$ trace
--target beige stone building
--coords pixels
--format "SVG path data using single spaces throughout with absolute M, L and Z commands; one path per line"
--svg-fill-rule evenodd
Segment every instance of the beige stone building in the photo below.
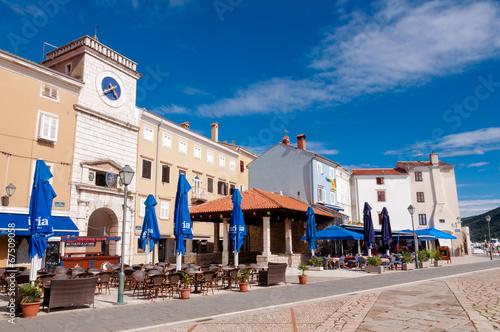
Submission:
M 79 94 L 84 85 L 80 80 L 55 71 L 30 61 L 0 50 L 0 98 L 2 102 L 0 129 L 0 186 L 3 198 L 0 212 L 0 266 L 6 266 L 9 223 L 15 223 L 16 264 L 20 265 L 29 264 L 27 235 L 28 229 L 28 212 L 36 159 L 43 159 L 54 175 L 51 182 L 57 196 L 54 200 L 53 211 L 56 235 L 60 235 L 63 230 L 76 230 L 70 218 L 70 185 L 72 174 L 76 121 L 74 105 L 78 103 Z M 12 183 L 16 188 L 14 194 L 7 199 L 5 187 Z
M 179 174 L 184 173 L 192 188 L 189 195 L 191 206 L 229 195 L 236 188 L 243 190 L 248 188 L 248 170 L 246 165 L 257 156 L 237 145 L 218 142 L 218 123 L 212 124 L 210 139 L 190 129 L 189 123 L 177 124 L 147 110 L 141 110 L 137 160 L 137 190 L 134 247 L 134 263 L 145 263 L 145 254 L 139 246 L 139 236 L 145 212 L 144 202 L 149 194 L 153 194 L 157 200 L 156 213 L 162 238 L 154 250 L 154 260 L 175 262 L 175 240 L 173 234 L 173 221 L 175 198 Z M 194 222 L 193 227 L 194 240 L 188 240 L 185 259 L 196 259 L 188 256 L 212 252 L 218 248 L 213 244 L 223 235 L 217 224 Z

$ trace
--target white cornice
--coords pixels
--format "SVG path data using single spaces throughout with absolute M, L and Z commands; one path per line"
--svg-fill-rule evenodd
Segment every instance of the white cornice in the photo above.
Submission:
M 126 128 L 137 132 L 139 131 L 139 127 L 130 123 L 123 121 L 107 115 L 101 113 L 90 109 L 80 105 L 76 104 L 75 106 L 74 104 L 74 109 L 81 112 L 86 113 L 104 120 L 111 122 L 115 124 Z

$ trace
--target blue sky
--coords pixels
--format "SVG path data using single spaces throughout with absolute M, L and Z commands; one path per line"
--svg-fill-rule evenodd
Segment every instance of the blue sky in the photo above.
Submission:
M 24 1 L 0 0 L 0 48 L 37 62 L 41 62 L 44 41 L 59 47 L 86 34 L 92 36 L 97 24 L 99 41 L 138 63 L 138 71 L 145 76 L 138 82 L 138 105 L 158 113 L 178 123 L 189 121 L 193 130 L 209 137 L 211 122 L 220 122 L 219 138 L 244 146 L 259 154 L 281 140 L 285 128 L 294 144 L 296 135 L 306 133 L 307 148 L 350 168 L 395 167 L 397 160 L 416 160 L 417 144 L 425 161 L 432 150 L 438 153 L 442 161 L 456 165 L 456 180 L 462 217 L 482 213 L 500 205 L 500 114 L 500 9 L 498 1 L 349 1 L 305 0 L 301 1 L 219 0 L 122 1 L 114 0 L 92 1 L 60 0 Z

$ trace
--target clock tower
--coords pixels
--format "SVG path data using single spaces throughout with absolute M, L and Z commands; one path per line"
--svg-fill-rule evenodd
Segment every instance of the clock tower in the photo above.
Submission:
M 136 71 L 137 63 L 125 57 L 101 43 L 95 38 L 84 36 L 46 54 L 46 59 L 42 65 L 80 80 L 86 83 L 79 94 L 78 103 L 73 107 L 76 114 L 76 129 L 72 173 L 70 215 L 80 229 L 80 235 L 105 236 L 117 237 L 121 236 L 123 221 L 123 187 L 117 175 L 121 168 L 128 164 L 137 172 L 137 143 L 139 127 L 139 119 L 136 104 L 136 91 L 137 81 L 142 75 Z M 125 245 L 130 248 L 134 222 L 134 195 L 131 194 L 128 203 Z M 120 255 L 121 242 L 111 242 L 106 247 L 106 255 Z M 135 193 L 135 176 L 128 189 Z M 125 262 L 130 262 L 130 253 L 127 249 Z

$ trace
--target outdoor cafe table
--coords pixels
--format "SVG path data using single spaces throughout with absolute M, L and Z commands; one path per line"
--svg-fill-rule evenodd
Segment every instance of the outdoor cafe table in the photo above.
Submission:
M 194 289 L 193 293 L 201 293 L 201 292 L 198 288 L 199 283 L 200 285 L 200 275 L 203 275 L 203 272 L 199 271 L 191 271 L 193 272 L 188 272 L 186 273 L 194 276 L 195 286 L 195 291 Z

